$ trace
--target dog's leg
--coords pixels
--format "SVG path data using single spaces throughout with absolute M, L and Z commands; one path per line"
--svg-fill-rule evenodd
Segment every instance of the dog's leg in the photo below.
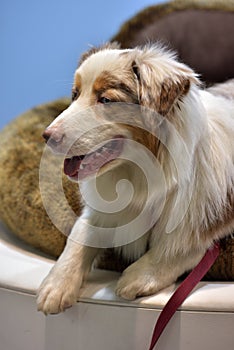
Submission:
M 140 296 L 146 296 L 151 295 L 168 286 L 177 280 L 177 278 L 187 271 L 191 270 L 201 259 L 205 252 L 203 251 L 190 252 L 189 254 L 170 257 L 161 257 L 161 259 L 157 259 L 155 248 L 149 251 L 137 261 L 128 267 L 123 273 L 117 284 L 116 293 L 125 299 L 132 300 Z
M 77 300 L 82 283 L 86 277 L 98 252 L 98 249 L 79 244 L 75 241 L 68 238 L 66 246 L 60 257 L 48 275 L 44 280 L 39 288 L 37 301 L 38 309 L 46 314 L 53 314 L 58 313 L 72 306 Z

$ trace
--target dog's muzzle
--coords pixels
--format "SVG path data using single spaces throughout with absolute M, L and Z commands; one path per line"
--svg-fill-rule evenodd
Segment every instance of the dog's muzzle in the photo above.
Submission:
M 65 135 L 56 128 L 52 128 L 48 127 L 43 133 L 42 135 L 48 145 L 49 146 L 53 149 L 60 145 L 62 143 L 64 136 Z

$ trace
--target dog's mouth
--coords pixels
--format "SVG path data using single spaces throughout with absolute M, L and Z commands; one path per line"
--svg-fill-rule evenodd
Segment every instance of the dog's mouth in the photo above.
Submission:
M 89 176 L 96 174 L 99 170 L 101 168 L 108 163 L 116 159 L 122 153 L 124 142 L 124 138 L 121 136 L 116 136 L 115 138 L 109 141 L 99 148 L 93 152 L 84 155 L 74 156 L 70 158 L 65 158 L 64 163 L 64 173 L 69 177 L 74 180 L 81 180 Z

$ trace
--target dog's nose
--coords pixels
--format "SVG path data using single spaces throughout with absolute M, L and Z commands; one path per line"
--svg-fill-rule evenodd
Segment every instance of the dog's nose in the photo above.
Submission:
M 51 135 L 51 131 L 50 133 L 49 129 L 46 129 L 43 133 L 42 135 L 46 142 L 48 142 L 49 139 Z
M 48 127 L 43 133 L 42 135 L 46 142 L 47 143 L 51 146 L 55 146 L 61 144 L 62 141 L 64 136 L 63 133 L 59 132 L 58 129 L 54 128 L 52 128 Z

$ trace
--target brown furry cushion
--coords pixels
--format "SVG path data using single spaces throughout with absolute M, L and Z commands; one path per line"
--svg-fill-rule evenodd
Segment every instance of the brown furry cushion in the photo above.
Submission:
M 68 106 L 69 100 L 61 99 L 33 109 L 19 117 L 0 132 L 0 219 L 19 237 L 28 243 L 55 257 L 59 256 L 63 249 L 66 239 L 52 224 L 43 206 L 39 186 L 38 172 L 40 160 L 44 145 L 41 135 L 47 125 Z M 232 38 L 234 20 L 233 22 L 234 1 L 204 1 L 178 0 L 170 3 L 154 6 L 146 9 L 124 24 L 120 31 L 113 39 L 119 41 L 123 48 L 145 43 L 150 38 L 152 42 L 159 38 L 178 50 L 183 61 L 190 65 L 202 74 L 203 79 L 207 81 L 221 81 L 234 76 L 234 42 Z M 222 241 L 220 257 L 208 275 L 208 279 L 234 280 L 234 240 L 230 237 Z M 74 222 L 74 218 L 56 198 L 56 188 L 48 187 L 48 194 L 51 193 L 51 206 L 55 205 L 61 221 L 68 223 L 67 232 L 68 234 Z M 69 202 L 78 215 L 80 211 L 79 196 L 75 185 L 63 177 L 64 189 Z M 113 250 L 108 250 L 99 263 L 100 267 L 121 271 L 125 267 L 113 254 Z M 53 172 L 53 162 L 48 170 Z
M 124 24 L 120 30 L 111 40 L 120 42 L 123 48 L 132 47 L 159 40 L 177 51 L 180 59 L 193 68 L 196 72 L 201 74 L 202 80 L 208 82 L 220 82 L 234 77 L 234 42 L 233 38 L 234 26 L 234 0 L 177 0 L 171 2 L 149 7 L 139 13 Z
M 47 125 L 60 113 L 67 107 L 69 103 L 67 99 L 61 99 L 56 101 L 33 109 L 24 114 L 16 119 L 0 132 L 0 218 L 15 234 L 26 242 L 41 250 L 58 258 L 64 247 L 66 237 L 59 232 L 51 222 L 44 209 L 39 188 L 39 168 L 41 156 L 45 145 L 41 135 Z M 51 195 L 51 200 L 56 206 L 60 220 L 68 223 L 67 232 L 68 234 L 74 222 L 74 218 L 69 216 L 62 204 L 58 202 L 59 198 L 56 198 L 56 188 L 48 186 L 47 190 L 49 195 Z M 77 187 L 64 176 L 63 179 L 67 196 L 74 210 L 79 214 L 79 199 L 77 195 Z M 53 171 L 53 162 L 51 168 L 47 171 Z

